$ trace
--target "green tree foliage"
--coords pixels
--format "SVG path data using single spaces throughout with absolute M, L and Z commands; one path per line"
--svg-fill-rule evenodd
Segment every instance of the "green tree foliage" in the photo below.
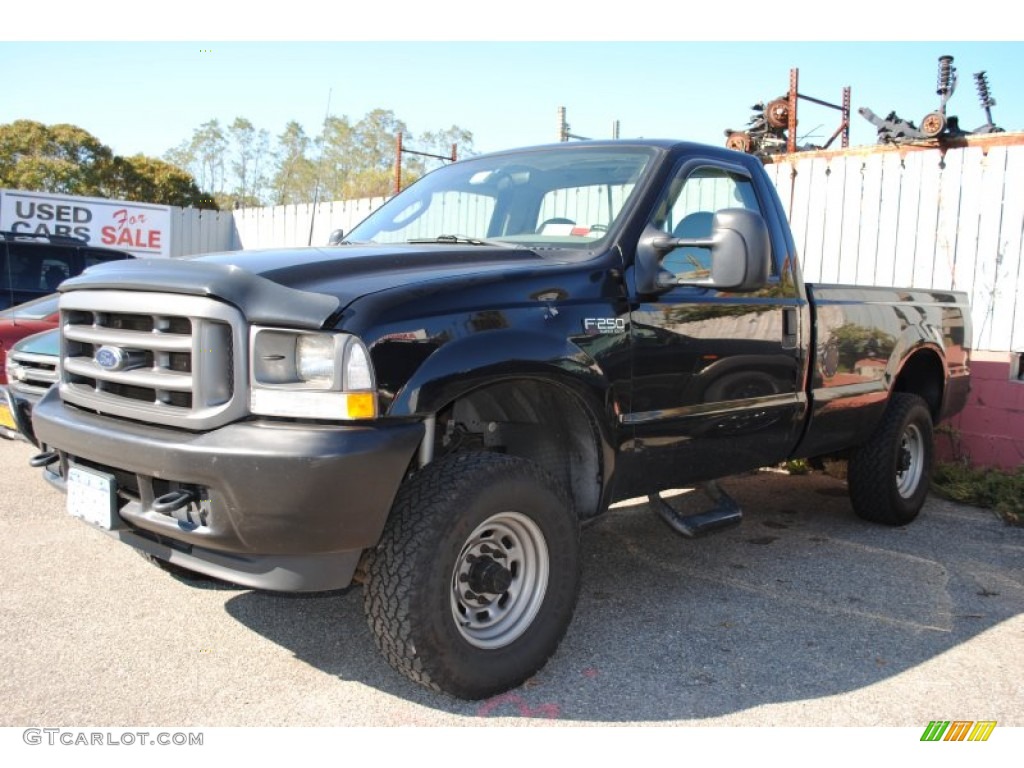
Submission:
M 139 154 L 126 158 L 114 158 L 121 166 L 123 173 L 119 192 L 112 196 L 121 199 L 140 202 L 156 202 L 160 204 L 182 207 L 217 208 L 214 199 L 207 193 L 203 193 L 188 172 L 172 164 L 160 159 Z
M 218 120 L 213 119 L 196 128 L 191 138 L 165 153 L 164 159 L 173 164 L 190 172 L 196 179 L 201 188 L 208 191 L 215 196 L 224 194 L 226 181 L 225 166 L 224 161 L 228 144 L 228 140 Z
M 268 181 L 267 176 L 267 166 L 271 160 L 269 148 L 269 135 L 266 130 L 258 129 L 246 118 L 236 117 L 227 130 L 227 135 L 233 151 L 230 167 L 235 181 L 231 194 L 235 201 L 243 205 L 259 205 L 259 201 L 264 197 Z
M 426 132 L 419 137 L 419 150 L 446 157 L 450 157 L 454 144 L 457 160 L 474 154 L 473 141 L 473 136 L 471 132 L 453 125 L 449 128 L 433 132 Z M 436 167 L 441 161 L 434 160 L 426 163 L 427 168 Z
M 310 158 L 312 142 L 298 122 L 290 121 L 278 138 L 277 171 L 272 182 L 274 202 L 280 205 L 312 202 L 315 196 L 316 178 L 316 165 Z
M 241 115 L 225 128 L 216 120 L 209 120 L 194 131 L 192 137 L 164 154 L 166 160 L 190 171 L 223 207 L 301 203 L 391 195 L 394 187 L 394 166 L 398 135 L 402 133 L 404 148 L 441 157 L 435 158 L 409 152 L 402 155 L 403 187 L 446 161 L 456 143 L 459 158 L 474 154 L 472 133 L 457 126 L 425 133 L 418 139 L 392 110 L 374 109 L 355 123 L 344 115 L 328 115 L 318 136 L 309 136 L 298 121 L 289 121 L 274 141 L 272 151 L 269 134 Z
M 10 124 L 0 125 L 0 187 L 53 193 L 100 197 L 181 206 L 214 207 L 208 195 L 204 195 L 189 173 L 160 160 L 139 155 L 127 158 L 116 155 L 98 139 L 80 127 L 68 124 L 46 125 L 30 120 L 19 120 Z
M 31 120 L 18 120 L 12 123 L 0 126 L 0 186 L 9 188 L 91 196 L 105 196 L 116 173 L 112 151 L 84 129 L 68 124 L 48 126 Z

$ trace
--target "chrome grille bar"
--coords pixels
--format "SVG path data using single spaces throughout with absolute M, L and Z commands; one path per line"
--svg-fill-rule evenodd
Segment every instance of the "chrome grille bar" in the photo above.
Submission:
M 247 329 L 241 313 L 234 307 L 206 297 L 151 292 L 86 290 L 66 292 L 61 299 L 61 396 L 66 402 L 105 414 L 188 429 L 211 429 L 243 416 L 247 410 Z

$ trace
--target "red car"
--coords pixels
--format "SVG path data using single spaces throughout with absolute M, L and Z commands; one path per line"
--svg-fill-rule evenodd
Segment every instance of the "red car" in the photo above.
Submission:
M 57 327 L 59 323 L 58 294 L 51 294 L 35 300 L 0 311 L 0 385 L 7 386 L 5 366 L 7 353 L 16 342 L 28 336 Z M 17 428 L 4 397 L 0 394 L 0 436 L 13 437 L 17 435 Z

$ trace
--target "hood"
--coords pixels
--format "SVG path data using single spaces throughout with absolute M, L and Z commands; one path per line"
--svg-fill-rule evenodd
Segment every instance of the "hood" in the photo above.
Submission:
M 100 264 L 61 284 L 60 291 L 107 289 L 170 292 L 214 297 L 238 306 L 251 322 L 319 328 L 359 297 L 389 289 L 418 283 L 537 266 L 545 261 L 531 250 L 467 245 L 400 245 L 396 244 L 227 252 L 186 259 L 143 259 Z

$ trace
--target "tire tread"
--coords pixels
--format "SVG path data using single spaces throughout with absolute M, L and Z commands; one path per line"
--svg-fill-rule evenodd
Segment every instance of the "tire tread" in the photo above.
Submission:
M 927 496 L 933 454 L 931 418 L 927 405 L 921 397 L 912 393 L 896 392 L 892 396 L 881 421 L 869 440 L 855 451 L 849 461 L 847 480 L 850 498 L 855 512 L 860 518 L 873 522 L 894 526 L 906 525 L 916 518 Z M 921 482 L 925 489 L 917 491 L 915 500 L 909 503 L 900 497 L 895 487 L 895 445 L 900 441 L 905 425 L 911 419 L 917 419 L 922 430 L 924 441 L 925 465 Z
M 411 680 L 434 691 L 453 693 L 464 698 L 481 698 L 494 692 L 466 686 L 448 676 L 444 664 L 433 663 L 422 656 L 414 641 L 415 631 L 410 592 L 416 577 L 415 570 L 424 557 L 436 550 L 448 520 L 445 514 L 438 514 L 485 484 L 513 476 L 535 483 L 556 493 L 570 515 L 571 508 L 561 488 L 541 466 L 523 459 L 485 452 L 460 454 L 434 462 L 406 481 L 400 489 L 379 544 L 371 554 L 367 566 L 367 580 L 364 586 L 364 609 L 378 649 L 393 668 Z M 545 657 L 524 675 L 524 680 L 547 662 Z

